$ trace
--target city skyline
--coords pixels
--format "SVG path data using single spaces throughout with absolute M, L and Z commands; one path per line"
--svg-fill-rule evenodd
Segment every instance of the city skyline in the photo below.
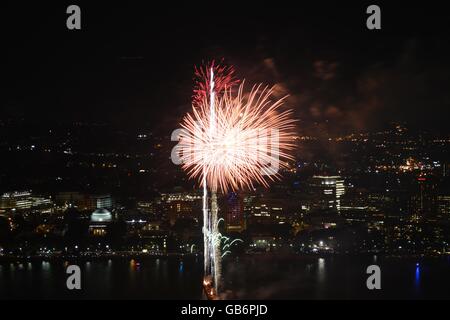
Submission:
M 438 4 L 412 5 L 380 3 L 381 29 L 368 28 L 367 3 L 344 6 L 338 3 L 257 5 L 250 6 L 228 2 L 221 7 L 200 3 L 149 9 L 143 4 L 74 4 L 81 12 L 80 28 L 68 28 L 68 3 L 6 4 L 3 71 L 6 82 L 0 102 L 0 299 L 185 299 L 189 300 L 366 299 L 449 299 L 450 233 L 450 97 L 448 83 L 450 47 L 446 11 Z M 77 285 L 68 286 L 68 267 L 82 274 Z

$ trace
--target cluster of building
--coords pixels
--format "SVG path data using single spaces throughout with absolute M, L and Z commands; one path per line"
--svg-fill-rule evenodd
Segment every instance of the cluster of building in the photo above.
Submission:
M 239 252 L 254 253 L 272 251 L 290 251 L 306 253 L 371 253 L 404 254 L 449 254 L 450 195 L 437 191 L 439 184 L 436 180 L 419 175 L 415 182 L 414 192 L 407 193 L 397 190 L 378 192 L 356 187 L 340 175 L 313 175 L 300 182 L 296 181 L 291 185 L 281 183 L 268 190 L 259 189 L 249 192 L 231 192 L 219 197 L 220 214 L 223 219 L 220 229 L 223 234 L 244 240 Z M 94 248 L 99 251 L 137 251 L 145 253 L 200 253 L 202 245 L 202 194 L 197 191 L 164 193 L 151 199 L 137 201 L 134 207 L 124 207 L 110 195 L 95 195 L 78 192 L 61 192 L 51 196 L 37 195 L 30 191 L 4 193 L 0 198 L 0 217 L 6 221 L 12 235 L 15 230 L 22 230 L 14 217 L 21 216 L 33 227 L 31 233 L 42 235 L 41 242 L 54 238 L 63 239 L 65 250 L 78 246 L 79 250 L 90 251 Z M 38 239 L 35 248 L 41 246 Z
M 286 251 L 306 253 L 380 253 L 404 255 L 415 254 L 448 254 L 450 238 L 450 162 L 441 154 L 450 144 L 450 140 L 411 135 L 403 126 L 397 125 L 389 130 L 372 133 L 360 133 L 318 141 L 317 137 L 299 136 L 297 161 L 291 161 L 282 173 L 283 180 L 267 189 L 233 192 L 219 196 L 219 213 L 223 220 L 220 225 L 221 232 L 231 238 L 244 240 L 233 251 L 252 253 L 272 251 Z M 75 172 L 82 172 L 84 181 L 110 186 L 116 194 L 92 194 L 88 192 L 60 191 L 59 182 L 77 181 L 77 177 L 63 177 L 54 179 L 45 174 L 37 181 L 49 184 L 52 190 L 59 190 L 50 194 L 41 194 L 30 191 L 13 191 L 0 194 L 0 249 L 11 248 L 52 248 L 56 250 L 101 251 L 137 251 L 145 253 L 202 253 L 202 193 L 192 189 L 179 168 L 157 158 L 166 155 L 164 139 L 141 133 L 137 136 L 138 146 L 144 151 L 134 155 L 113 150 L 83 152 L 74 148 L 62 153 L 68 167 Z M 59 143 L 59 150 L 69 150 L 71 133 Z M 134 191 L 157 191 L 156 196 L 130 196 Z M 303 150 L 316 150 L 320 157 L 303 157 Z M 119 166 L 103 165 L 107 159 L 121 161 Z M 174 182 L 184 185 L 167 192 L 157 192 L 168 189 Z M 154 170 L 156 163 L 167 163 L 167 167 Z M 26 148 L 27 152 L 41 150 L 33 143 L 34 148 Z M 12 153 L 26 152 L 10 147 Z M 147 143 L 153 145 L 149 156 Z

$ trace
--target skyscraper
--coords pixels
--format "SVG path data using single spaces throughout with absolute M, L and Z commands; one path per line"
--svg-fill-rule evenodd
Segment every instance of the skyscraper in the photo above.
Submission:
M 226 231 L 236 231 L 240 232 L 245 229 L 245 225 L 243 199 L 238 194 L 234 192 L 230 192 L 226 197 L 225 210 L 225 223 Z
M 341 205 L 341 198 L 345 192 L 344 179 L 339 176 L 313 176 L 310 182 L 310 185 L 314 193 L 319 198 L 315 202 L 315 207 L 321 209 L 335 209 L 340 213 Z

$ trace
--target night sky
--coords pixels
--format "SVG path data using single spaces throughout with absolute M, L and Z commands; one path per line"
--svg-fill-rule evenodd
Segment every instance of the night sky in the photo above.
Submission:
M 190 108 L 193 68 L 204 60 L 223 59 L 236 67 L 238 78 L 245 78 L 248 83 L 262 82 L 276 86 L 278 95 L 289 94 L 288 106 L 294 109 L 302 127 L 325 124 L 331 133 L 380 128 L 393 121 L 407 121 L 412 127 L 447 133 L 450 113 L 449 73 L 450 69 L 450 29 L 444 3 L 439 1 L 416 4 L 410 1 L 378 2 L 382 11 L 382 30 L 369 31 L 365 25 L 367 4 L 361 1 L 339 5 L 333 1 L 304 5 L 292 2 L 192 2 L 182 5 L 170 1 L 162 9 L 151 1 L 141 4 L 92 1 L 88 3 L 78 2 L 11 4 L 2 9 L 2 53 L 6 53 L 1 70 L 4 81 L 0 102 L 3 117 L 22 117 L 43 123 L 81 121 L 106 121 L 129 127 L 147 125 L 169 131 Z M 66 28 L 66 6 L 77 3 L 82 9 L 82 31 L 71 31 Z

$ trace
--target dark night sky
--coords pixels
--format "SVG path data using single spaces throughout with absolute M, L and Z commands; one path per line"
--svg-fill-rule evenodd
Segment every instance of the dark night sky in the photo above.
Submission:
M 252 4 L 239 2 L 193 2 L 183 5 L 168 2 L 162 9 L 148 0 L 146 5 L 135 3 L 92 2 L 88 3 L 74 2 L 82 8 L 82 31 L 68 31 L 65 25 L 67 3 L 7 5 L 2 11 L 2 51 L 6 52 L 1 73 L 5 80 L 0 101 L 3 117 L 23 115 L 38 121 L 64 121 L 83 120 L 112 121 L 129 127 L 149 123 L 156 127 L 172 126 L 189 109 L 193 67 L 204 60 L 225 58 L 226 62 L 234 65 L 240 78 L 246 78 L 249 83 L 262 82 L 276 86 L 279 94 L 290 93 L 289 103 L 305 126 L 314 122 L 331 124 L 328 129 L 335 132 L 381 127 L 392 121 L 406 121 L 417 128 L 434 129 L 448 134 L 447 124 L 450 113 L 449 73 L 450 69 L 450 30 L 444 4 L 440 1 L 417 4 L 408 1 L 395 1 L 395 5 L 377 1 L 382 10 L 382 30 L 370 31 L 365 28 L 365 9 L 369 3 L 359 2 L 340 6 L 333 1 L 304 5 L 291 2 L 256 2 Z

